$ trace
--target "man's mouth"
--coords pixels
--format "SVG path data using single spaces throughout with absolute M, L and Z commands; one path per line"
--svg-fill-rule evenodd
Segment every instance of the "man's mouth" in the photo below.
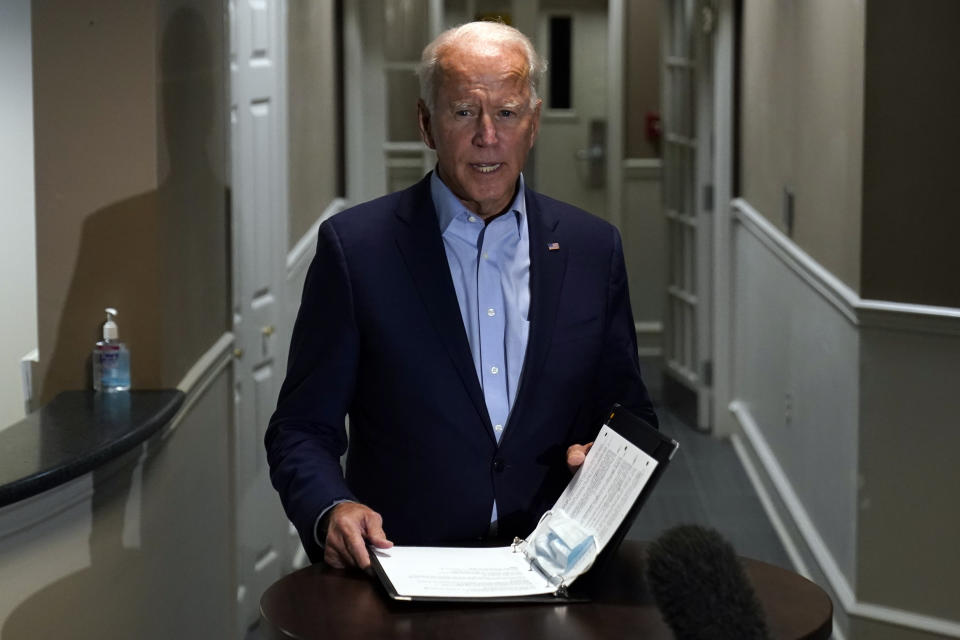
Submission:
M 473 168 L 482 173 L 491 173 L 495 171 L 501 167 L 503 163 L 473 163 L 472 166 Z

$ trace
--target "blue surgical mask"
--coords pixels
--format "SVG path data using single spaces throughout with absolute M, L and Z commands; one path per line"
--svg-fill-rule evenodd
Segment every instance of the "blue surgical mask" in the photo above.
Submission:
M 533 547 L 536 558 L 545 569 L 559 576 L 567 577 L 585 555 L 592 556 L 578 574 L 590 566 L 596 555 L 595 536 L 561 510 L 556 510 L 547 513 L 534 533 Z

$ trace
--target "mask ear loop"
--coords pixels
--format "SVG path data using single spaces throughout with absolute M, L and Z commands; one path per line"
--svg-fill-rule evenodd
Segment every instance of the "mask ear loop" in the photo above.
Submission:
M 540 566 L 549 568 L 551 573 L 562 579 L 578 576 L 590 568 L 598 555 L 595 535 L 569 516 L 563 510 L 549 511 L 542 517 L 535 530 L 531 542 L 527 546 Z

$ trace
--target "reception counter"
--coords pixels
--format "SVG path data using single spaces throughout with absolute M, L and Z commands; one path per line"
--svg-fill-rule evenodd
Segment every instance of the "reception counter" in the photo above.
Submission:
M 176 390 L 147 390 L 110 393 L 95 393 L 91 391 L 70 391 L 59 393 L 52 402 L 0 432 L 0 508 L 64 484 L 110 462 L 142 443 L 170 421 L 183 402 L 184 394 Z
M 228 369 L 222 371 L 191 396 L 175 390 L 110 393 L 64 392 L 46 406 L 0 432 L 0 637 L 6 640 L 65 637 L 76 639 L 115 638 L 162 639 L 174 637 L 236 638 L 236 558 L 232 384 Z

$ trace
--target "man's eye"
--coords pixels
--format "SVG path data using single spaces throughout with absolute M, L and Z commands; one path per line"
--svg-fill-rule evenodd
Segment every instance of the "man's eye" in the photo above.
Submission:
M 502 109 L 504 110 L 500 110 L 500 117 L 503 118 L 511 118 L 515 116 L 516 112 L 506 109 Z
M 458 117 L 468 117 L 471 115 L 471 111 L 466 109 L 462 109 L 455 111 L 455 115 Z

